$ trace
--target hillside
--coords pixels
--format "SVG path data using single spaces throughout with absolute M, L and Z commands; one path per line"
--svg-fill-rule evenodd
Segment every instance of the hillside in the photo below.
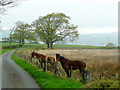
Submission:
M 98 46 L 103 46 L 107 44 L 108 43 L 115 43 L 113 44 L 118 45 L 118 33 L 116 32 L 112 32 L 114 33 L 103 33 L 97 34 L 99 33 L 95 34 L 80 34 L 78 40 L 74 42 L 70 43 L 72 42 L 67 42 L 67 44 L 81 45 L 85 45 Z M 4 31 L 2 31 L 2 38 L 10 36 L 9 35 L 10 31 L 8 30 Z

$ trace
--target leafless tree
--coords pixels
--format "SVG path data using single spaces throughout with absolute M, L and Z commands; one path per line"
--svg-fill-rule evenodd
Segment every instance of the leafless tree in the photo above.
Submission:
M 18 5 L 18 1 L 19 2 L 24 0 L 0 0 L 0 31 L 2 31 L 1 20 L 2 15 L 6 14 L 5 13 L 5 11 L 6 11 L 10 8 L 14 7 Z
M 0 0 L 0 14 L 3 15 L 5 11 L 9 8 L 14 7 L 18 4 L 19 1 L 22 1 L 20 0 Z

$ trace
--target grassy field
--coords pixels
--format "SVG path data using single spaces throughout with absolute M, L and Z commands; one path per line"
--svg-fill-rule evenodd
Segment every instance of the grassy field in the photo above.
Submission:
M 11 50 L 14 50 L 12 49 L 1 49 L 0 51 L 0 55 Z
M 12 59 L 26 71 L 32 76 L 40 87 L 41 88 L 83 88 L 82 84 L 81 83 L 76 81 L 73 79 L 67 79 L 55 76 L 55 75 L 48 72 L 48 73 L 41 71 L 38 67 L 32 66 L 32 65 L 27 63 L 27 61 L 21 59 L 16 56 L 14 52 L 12 55 Z
M 47 50 L 48 49 L 43 50 L 35 48 L 30 48 L 32 49 L 21 50 L 23 51 L 18 51 L 17 54 L 18 56 L 23 58 L 27 61 L 28 60 L 30 60 L 30 55 L 32 51 L 33 50 L 44 54 L 50 56 L 54 56 L 55 58 L 55 53 L 59 53 L 63 56 L 64 56 L 73 60 L 81 60 L 85 61 L 87 65 L 87 69 L 92 71 L 92 75 L 93 79 L 92 78 L 91 83 L 86 84 L 85 86 L 91 88 L 95 88 L 95 87 L 99 88 L 103 87 L 114 88 L 118 87 L 118 73 L 119 69 L 118 64 L 118 50 L 116 49 L 57 49 L 49 50 L 51 49 Z M 77 71 L 73 71 L 72 78 L 75 79 L 77 80 L 75 81 L 80 81 L 80 75 L 78 71 L 76 70 Z M 63 78 L 66 78 L 66 76 L 65 72 L 61 66 L 61 64 L 59 64 L 60 71 L 62 75 Z
M 101 88 L 105 87 L 110 88 L 117 88 L 118 86 L 118 77 L 119 77 L 118 73 L 119 69 L 118 62 L 118 49 L 111 49 L 113 48 L 108 49 L 104 48 L 100 49 L 98 49 L 102 47 L 93 46 L 89 46 L 75 45 L 54 45 L 54 49 L 46 49 L 46 45 L 44 44 L 32 44 L 31 47 L 26 47 L 30 45 L 28 44 L 23 47 L 23 48 L 27 48 L 16 52 L 16 55 L 25 60 L 21 60 L 14 56 L 15 58 L 13 59 L 17 58 L 17 61 L 15 62 L 21 62 L 21 66 L 23 67 L 24 67 L 24 63 L 23 66 L 22 66 L 22 62 L 26 63 L 25 66 L 27 65 L 27 63 L 30 59 L 30 55 L 33 50 L 44 54 L 46 55 L 55 57 L 56 52 L 57 53 L 60 53 L 61 55 L 71 59 L 74 60 L 81 60 L 85 61 L 87 65 L 87 69 L 91 71 L 92 71 L 92 78 L 91 82 L 84 85 L 87 88 Z M 78 83 L 80 80 L 80 75 L 78 71 L 76 70 L 77 71 L 73 71 L 72 78 L 73 79 L 75 79 Z M 62 78 L 66 79 L 66 74 L 62 67 L 61 66 L 60 62 L 59 65 L 60 71 L 62 75 Z M 7 49 L 5 49 L 2 51 L 3 53 L 7 51 Z M 49 72 L 50 76 L 52 74 L 53 76 L 53 72 Z M 35 69 L 39 71 L 41 70 L 39 69 L 40 68 L 34 67 L 38 69 Z M 27 71 L 31 74 L 34 72 Z M 42 85 L 40 81 L 36 81 Z M 47 88 L 46 87 L 46 83 L 45 86 L 43 84 L 43 87 Z M 50 83 L 50 82 L 45 80 L 45 82 L 46 82 Z M 36 60 L 38 59 L 34 58 L 34 60 Z M 48 85 L 48 87 L 52 87 Z M 33 64 L 35 64 L 35 61 L 34 62 Z M 53 80 L 55 82 L 52 82 L 52 83 L 56 82 Z M 29 64 L 28 67 L 29 69 Z M 25 68 L 26 71 L 26 67 Z M 33 68 L 32 66 L 31 68 Z M 36 73 L 38 73 L 37 71 Z M 58 87 L 57 85 L 56 87 Z M 9 52 L 9 49 L 8 50 Z M 34 78 L 34 75 L 33 76 Z
M 58 45 L 54 44 L 53 47 L 55 49 L 82 49 L 80 48 L 85 49 L 119 49 L 120 47 L 111 47 L 99 46 L 95 46 L 81 45 Z M 32 47 L 41 48 L 41 47 L 45 49 L 47 48 L 47 45 L 45 44 L 31 44 L 27 43 L 22 46 L 23 47 Z M 12 43 L 10 46 L 9 43 L 7 43 L 3 42 L 5 43 L 0 43 L 0 46 L 1 44 L 3 48 L 9 47 L 6 49 L 11 48 L 13 48 L 17 46 L 18 48 L 19 44 L 17 43 Z
M 94 46 L 80 45 L 53 45 L 54 48 L 102 48 L 99 46 Z M 47 45 L 43 44 L 24 44 L 24 46 L 35 47 L 41 47 L 41 46 L 45 48 L 47 48 Z M 9 46 L 9 43 L 2 43 L 2 46 Z M 18 43 L 13 43 L 10 45 L 18 45 Z

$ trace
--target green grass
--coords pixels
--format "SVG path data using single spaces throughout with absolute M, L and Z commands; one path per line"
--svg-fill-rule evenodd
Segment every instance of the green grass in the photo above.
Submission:
M 80 45 L 53 45 L 54 48 L 100 48 L 100 46 L 94 46 Z M 45 44 L 24 44 L 24 46 L 38 47 L 42 46 L 43 47 L 47 48 L 47 45 Z M 2 43 L 2 46 L 9 46 L 9 43 Z M 11 45 L 18 45 L 18 43 L 11 43 Z
M 9 43 L 2 43 L 2 45 L 10 45 Z M 15 45 L 19 44 L 17 43 L 11 43 L 11 45 Z
M 56 76 L 50 73 L 48 73 L 41 71 L 38 67 L 32 66 L 32 65 L 27 63 L 26 61 L 19 58 L 14 54 L 16 53 L 13 53 L 11 57 L 15 62 L 19 65 L 32 76 L 37 83 L 41 88 L 83 88 L 83 85 L 79 82 L 78 82 L 75 80 L 70 78 L 69 80 L 67 77 L 67 79 L 59 77 Z
M 11 50 L 14 50 L 12 49 L 1 49 L 0 51 L 0 55 Z
M 105 47 L 101 46 L 95 46 L 81 45 L 55 45 L 57 44 L 53 45 L 53 48 L 57 48 L 64 49 L 64 48 L 73 49 L 83 48 L 88 49 L 118 49 L 118 47 L 107 47 L 103 46 Z M 31 44 L 27 43 L 26 45 L 25 43 L 23 47 L 38 47 L 47 48 L 47 45 L 45 44 Z M 10 47 L 9 43 L 2 43 L 2 46 L 5 47 Z M 14 46 L 19 44 L 17 43 L 12 43 L 11 46 L 13 45 Z M 0 44 L 1 44 L 1 43 L 0 42 Z
M 100 48 L 100 46 L 93 46 L 81 45 L 54 45 L 54 48 Z

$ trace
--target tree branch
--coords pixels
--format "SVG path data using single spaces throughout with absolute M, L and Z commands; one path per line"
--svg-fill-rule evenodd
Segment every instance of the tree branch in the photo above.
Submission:
M 5 6 L 13 3 L 15 3 L 11 1 L 9 2 L 3 2 L 3 4 L 1 0 L 0 5 L 1 6 Z

